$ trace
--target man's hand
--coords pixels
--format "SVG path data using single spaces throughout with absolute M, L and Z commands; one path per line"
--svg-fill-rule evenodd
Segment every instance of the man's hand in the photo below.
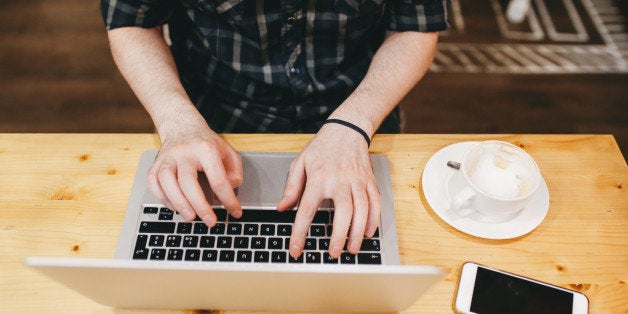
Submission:
M 347 250 L 355 255 L 359 250 L 364 236 L 371 237 L 379 226 L 381 198 L 375 180 L 366 142 L 362 136 L 354 130 L 338 124 L 326 124 L 317 135 L 303 150 L 292 163 L 283 197 L 277 206 L 280 211 L 286 210 L 296 203 L 301 197 L 290 240 L 290 253 L 294 258 L 301 255 L 311 222 L 322 201 L 326 199 L 333 199 L 335 210 L 329 253 L 334 259 L 339 257 L 345 245 L 345 240 L 348 234 Z
M 214 193 L 233 217 L 240 217 L 242 211 L 233 189 L 242 183 L 242 167 L 240 157 L 229 144 L 212 131 L 189 98 L 179 79 L 175 63 L 169 48 L 165 41 L 160 27 L 149 29 L 137 27 L 124 27 L 108 31 L 112 54 L 121 72 L 152 118 L 162 141 L 162 146 L 148 177 L 148 185 L 154 195 L 167 206 L 183 215 L 188 220 L 192 220 L 197 215 L 209 226 L 215 226 L 216 217 L 198 181 L 198 171 L 204 172 Z
M 345 126 L 334 124 L 325 124 L 314 138 L 297 157 L 292 165 L 282 200 L 278 203 L 278 210 L 285 210 L 297 202 L 302 194 L 290 241 L 290 255 L 297 258 L 302 252 L 309 225 L 320 203 L 326 198 L 334 201 L 335 212 L 329 254 L 334 258 L 340 256 L 348 233 L 349 239 L 347 248 L 350 253 L 358 253 L 364 235 L 369 237 L 373 235 L 379 223 L 380 207 L 380 196 L 375 181 L 366 143 L 359 133 Z M 374 56 L 365 77 L 351 95 L 328 117 L 348 121 L 358 126 L 369 135 L 373 135 L 385 118 L 427 71 L 436 51 L 437 33 L 388 32 L 386 38 Z
M 203 121 L 202 127 L 182 130 L 163 139 L 162 145 L 148 176 L 148 184 L 154 196 L 170 208 L 180 213 L 186 220 L 191 221 L 197 216 L 201 218 L 204 223 L 211 227 L 216 224 L 217 218 L 210 205 L 198 181 L 198 171 L 204 172 L 213 192 L 232 216 L 239 218 L 243 212 L 233 189 L 242 183 L 243 173 L 240 155 L 225 141 L 209 128 Z

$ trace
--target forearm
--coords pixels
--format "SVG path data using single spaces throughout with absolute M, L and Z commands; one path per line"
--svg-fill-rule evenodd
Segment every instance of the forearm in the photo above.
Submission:
M 192 221 L 197 215 L 210 227 L 215 225 L 217 219 L 198 181 L 198 171 L 205 173 L 214 194 L 234 217 L 241 216 L 241 208 L 232 188 L 242 184 L 242 167 L 240 157 L 229 144 L 212 131 L 190 100 L 179 79 L 175 63 L 159 28 L 145 29 L 134 27 L 113 29 L 108 32 L 113 57 L 121 72 L 139 99 L 151 116 L 160 135 L 162 145 L 147 178 L 147 183 L 151 191 L 160 202 L 182 214 L 185 219 Z
M 179 79 L 177 69 L 170 51 L 162 35 L 160 28 L 146 29 L 135 27 L 126 27 L 107 31 L 113 57 L 120 71 L 153 120 L 158 132 L 163 140 L 176 133 L 186 126 L 193 127 L 205 122 L 189 99 Z
M 330 117 L 350 121 L 363 129 L 368 134 L 372 136 L 386 117 L 394 108 L 420 80 L 426 72 L 434 57 L 438 37 L 438 33 L 400 32 L 390 32 L 382 45 L 375 54 L 366 76 L 356 89 Z

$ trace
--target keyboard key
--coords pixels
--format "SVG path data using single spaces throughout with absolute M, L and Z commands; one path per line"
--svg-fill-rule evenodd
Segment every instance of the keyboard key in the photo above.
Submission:
M 229 250 L 221 250 L 219 254 L 219 261 L 222 261 L 233 262 L 235 258 L 235 251 Z
M 321 263 L 321 253 L 319 252 L 306 252 L 305 255 L 305 262 L 308 263 L 317 263 L 317 264 Z
M 190 234 L 192 231 L 192 223 L 188 222 L 179 222 L 177 226 L 177 233 L 180 234 Z
M 197 222 L 195 223 L 194 224 L 193 233 L 196 234 L 207 234 L 209 230 L 208 226 L 205 223 L 201 222 Z
M 214 212 L 217 218 L 217 221 L 220 222 L 226 222 L 227 218 L 227 214 L 228 216 L 226 209 L 218 208 L 213 208 Z
M 158 212 L 158 208 L 156 207 L 152 207 L 152 206 L 150 207 L 144 207 L 143 212 L 145 214 L 157 214 Z
M 289 225 L 281 224 L 283 225 L 278 225 L 277 230 L 277 235 L 284 236 L 289 236 L 291 235 L 292 227 L 293 226 Z
M 148 241 L 148 235 L 144 234 L 141 234 L 137 236 L 137 238 L 135 248 L 136 250 L 146 248 Z
M 234 239 L 233 246 L 235 248 L 249 248 L 249 238 L 245 237 L 237 237 Z
M 269 262 L 269 258 L 270 254 L 268 251 L 255 251 L 254 254 L 254 262 L 263 263 Z
M 326 238 L 324 239 L 319 239 L 318 242 L 319 242 L 318 244 L 319 250 L 324 251 L 328 251 L 329 249 L 330 239 Z
M 189 249 L 185 251 L 185 260 L 188 261 L 199 261 L 201 254 L 200 250 L 194 249 Z
M 151 235 L 150 237 L 149 246 L 155 247 L 159 247 L 163 246 L 165 240 L 165 236 L 163 235 Z
M 182 246 L 187 248 L 196 247 L 197 247 L 199 238 L 197 237 L 199 236 L 184 236 L 183 238 L 183 242 Z
M 367 239 L 365 238 L 362 243 L 361 246 L 360 251 L 380 251 L 380 240 L 376 239 Z
M 356 258 L 356 256 L 352 254 L 345 252 L 346 253 L 342 253 L 339 259 L 342 264 L 355 264 Z
M 283 249 L 283 238 L 272 237 L 274 238 L 269 238 L 268 244 L 268 248 L 274 250 L 278 250 Z
M 144 260 L 148 258 L 149 254 L 149 249 L 143 248 L 136 248 L 133 255 L 133 259 L 140 259 Z
M 171 220 L 173 219 L 174 213 L 173 211 L 167 208 L 164 207 L 160 209 L 159 216 L 158 220 Z
M 153 260 L 165 260 L 166 254 L 166 250 L 164 249 L 152 249 L 150 253 L 150 259 Z
M 251 240 L 251 248 L 254 249 L 266 249 L 266 238 L 260 237 L 253 237 Z
M 310 226 L 310 236 L 314 237 L 318 237 L 325 236 L 326 234 L 324 225 L 314 225 L 314 224 Z
M 289 255 L 288 256 L 289 263 L 303 263 L 304 259 L 304 254 L 302 254 L 297 258 L 296 259 Z
M 202 261 L 217 261 L 218 253 L 218 251 L 216 250 L 203 250 L 202 257 Z
M 179 261 L 183 259 L 183 257 L 184 251 L 181 249 L 169 249 L 168 252 L 168 260 L 172 260 Z
M 230 221 L 237 222 L 254 222 L 287 223 L 293 223 L 296 215 L 296 211 L 290 210 L 282 212 L 275 210 L 249 209 L 243 209 L 243 215 L 238 219 L 230 218 Z
M 230 223 L 226 225 L 227 234 L 230 235 L 241 235 L 242 233 L 242 224 L 234 223 Z
M 296 210 L 289 210 L 282 212 L 274 210 L 250 209 L 243 209 L 243 213 L 240 219 L 236 219 L 231 216 L 230 221 L 235 222 L 256 222 L 261 223 L 265 222 L 276 223 L 293 223 L 296 216 Z M 318 210 L 313 219 L 312 223 L 319 224 L 327 224 L 331 222 L 330 218 L 331 216 L 330 212 L 326 210 Z
M 255 224 L 245 224 L 244 227 L 243 234 L 246 235 L 258 235 L 259 225 Z
M 275 225 L 269 224 L 262 224 L 261 227 L 260 231 L 260 235 L 264 235 L 271 236 L 275 235 Z
M 217 247 L 220 248 L 231 248 L 233 239 L 230 237 L 220 236 L 222 237 L 218 237 L 217 243 Z
M 382 263 L 381 258 L 381 254 L 377 253 L 358 253 L 358 264 L 380 264 Z
M 215 234 L 220 235 L 225 233 L 225 224 L 223 223 L 217 223 L 215 226 L 210 229 L 210 234 Z
M 323 254 L 323 262 L 327 264 L 338 264 L 339 260 L 338 258 L 332 258 L 330 254 L 326 252 L 324 253 Z
M 174 233 L 175 229 L 175 223 L 173 222 L 157 222 L 143 221 L 142 223 L 141 221 L 139 232 L 142 233 Z
M 253 253 L 250 251 L 238 251 L 237 254 L 237 262 L 251 262 L 252 260 Z
M 202 236 L 200 239 L 200 245 L 198 245 L 202 248 L 213 248 L 215 245 L 216 238 L 213 236 Z
M 271 261 L 274 263 L 285 263 L 286 261 L 287 256 L 287 252 L 283 251 L 273 251 L 271 255 L 272 259 Z
M 181 236 L 175 235 L 170 235 L 166 237 L 166 246 L 169 247 L 177 247 L 181 246 Z
M 326 210 L 318 210 L 315 215 L 312 221 L 313 224 L 327 224 L 333 221 L 332 219 L 331 221 L 332 216 L 330 211 Z
M 316 250 L 317 245 L 316 244 L 316 239 L 310 238 L 306 238 L 304 245 L 304 250 Z

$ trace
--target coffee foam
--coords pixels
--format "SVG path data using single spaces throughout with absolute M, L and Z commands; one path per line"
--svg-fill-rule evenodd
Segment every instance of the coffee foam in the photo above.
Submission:
M 511 199 L 521 197 L 529 194 L 534 186 L 534 170 L 527 158 L 509 147 L 494 145 L 481 148 L 478 154 L 474 154 L 474 159 L 467 171 L 467 175 L 471 181 L 477 188 L 485 193 L 498 198 Z

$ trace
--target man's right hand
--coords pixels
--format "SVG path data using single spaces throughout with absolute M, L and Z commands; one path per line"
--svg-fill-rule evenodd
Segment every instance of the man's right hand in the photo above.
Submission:
M 243 173 L 240 155 L 223 139 L 209 128 L 203 121 L 203 125 L 185 130 L 177 130 L 174 134 L 162 135 L 162 146 L 149 173 L 147 181 L 150 189 L 156 198 L 165 205 L 181 214 L 186 220 L 191 221 L 197 216 L 208 226 L 213 227 L 216 223 L 217 219 L 204 193 L 198 180 L 198 171 L 204 172 L 214 194 L 232 216 L 239 218 L 242 214 L 241 206 L 234 192 L 234 188 L 242 184 Z
M 211 129 L 190 100 L 178 77 L 178 72 L 173 58 L 160 27 L 148 29 L 137 27 L 123 27 L 108 31 L 112 54 L 121 72 L 153 120 L 162 141 L 162 146 L 148 177 L 148 186 L 156 197 L 167 206 L 183 215 L 186 219 L 191 220 L 197 215 L 209 226 L 215 225 L 216 217 L 198 181 L 198 171 L 204 172 L 208 179 L 211 189 L 232 216 L 239 217 L 242 211 L 233 189 L 242 183 L 242 166 L 240 157 L 230 145 Z

